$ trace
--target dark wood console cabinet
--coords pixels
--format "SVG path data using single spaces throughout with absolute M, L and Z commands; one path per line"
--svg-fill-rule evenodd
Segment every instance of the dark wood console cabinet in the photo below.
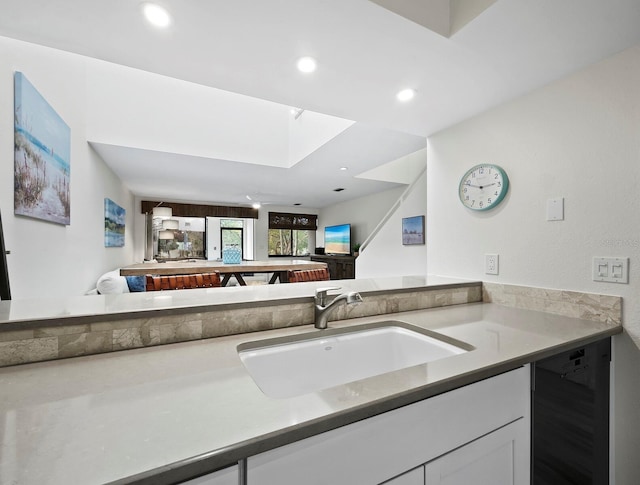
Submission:
M 329 271 L 331 280 L 346 279 L 355 279 L 355 262 L 356 258 L 354 256 L 336 255 L 319 255 L 315 254 L 310 257 L 311 261 L 323 262 L 326 263 Z

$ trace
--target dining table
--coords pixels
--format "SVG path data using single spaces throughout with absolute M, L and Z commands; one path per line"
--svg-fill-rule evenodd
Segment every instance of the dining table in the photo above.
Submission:
M 162 276 L 169 275 L 180 275 L 219 272 L 222 278 L 221 285 L 226 286 L 233 275 L 240 286 L 248 285 L 242 276 L 248 273 L 272 273 L 268 283 L 273 284 L 277 282 L 284 283 L 288 282 L 287 272 L 291 270 L 309 270 L 327 268 L 327 263 L 304 260 L 291 260 L 285 259 L 281 260 L 253 261 L 243 261 L 231 264 L 216 260 L 191 260 L 137 263 L 120 268 L 120 276 L 137 276 L 150 274 Z

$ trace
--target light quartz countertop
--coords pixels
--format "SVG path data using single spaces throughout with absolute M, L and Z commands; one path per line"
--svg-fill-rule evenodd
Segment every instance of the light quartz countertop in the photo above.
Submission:
M 0 331 L 26 328 L 22 324 L 83 323 L 97 317 L 104 319 L 105 316 L 115 319 L 129 318 L 154 313 L 172 311 L 205 311 L 213 308 L 250 306 L 263 302 L 293 303 L 302 299 L 312 300 L 315 288 L 340 286 L 343 291 L 357 291 L 363 294 L 370 294 L 407 291 L 429 288 L 439 289 L 474 284 L 481 285 L 482 282 L 428 275 L 345 280 L 340 280 L 286 284 L 245 286 L 169 291 L 129 293 L 110 295 L 87 295 L 64 298 L 47 298 L 0 301 Z
M 475 350 L 459 355 L 288 399 L 272 399 L 263 394 L 244 368 L 237 354 L 238 344 L 279 336 L 319 333 L 311 325 L 119 352 L 0 369 L 0 484 L 32 484 L 173 483 L 232 464 L 243 458 L 492 376 L 546 356 L 622 332 L 619 326 L 484 303 L 477 303 L 333 322 L 329 327 L 340 327 L 387 320 L 400 320 L 471 344 Z M 131 307 L 123 303 L 118 311 Z

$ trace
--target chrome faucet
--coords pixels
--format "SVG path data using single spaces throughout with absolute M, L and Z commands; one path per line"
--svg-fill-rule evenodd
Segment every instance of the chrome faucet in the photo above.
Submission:
M 327 292 L 333 290 L 339 290 L 341 287 L 330 287 L 326 288 L 318 288 L 315 292 L 315 328 L 320 329 L 326 329 L 330 313 L 344 301 L 347 305 L 357 304 L 363 301 L 361 295 L 357 292 L 352 292 L 340 294 L 329 304 L 326 303 L 327 297 Z

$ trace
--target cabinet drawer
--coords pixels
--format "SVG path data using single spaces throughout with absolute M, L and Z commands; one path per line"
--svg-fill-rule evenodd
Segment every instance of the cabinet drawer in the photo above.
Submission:
M 429 463 L 425 467 L 425 485 L 466 485 L 473 484 L 508 485 L 521 485 L 530 483 L 530 468 L 529 464 L 530 448 L 529 422 L 525 418 L 521 419 L 478 439 Z

